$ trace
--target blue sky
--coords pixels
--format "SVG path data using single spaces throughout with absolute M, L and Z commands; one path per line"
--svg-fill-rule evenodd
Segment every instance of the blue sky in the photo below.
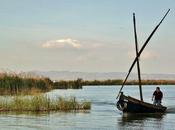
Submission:
M 131 64 L 134 57 L 134 41 L 132 17 L 132 13 L 136 12 L 137 27 L 139 46 L 141 46 L 156 25 L 168 9 L 171 9 L 170 13 L 155 34 L 146 48 L 141 58 L 141 69 L 143 73 L 175 73 L 175 57 L 174 59 L 175 51 L 174 39 L 175 33 L 175 1 L 171 0 L 131 0 L 51 0 L 0 0 L 0 57 L 1 61 L 0 68 L 1 70 L 8 69 L 14 71 L 22 71 L 39 70 L 44 71 L 53 70 L 64 71 L 62 70 L 74 71 L 97 72 L 127 72 Z

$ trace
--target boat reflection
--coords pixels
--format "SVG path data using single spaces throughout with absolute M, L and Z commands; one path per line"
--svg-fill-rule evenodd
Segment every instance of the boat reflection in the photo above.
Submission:
M 161 113 L 145 114 L 138 114 L 124 113 L 122 117 L 118 119 L 118 129 L 135 129 L 144 130 L 145 128 L 158 129 L 162 129 L 163 127 L 163 121 L 162 121 L 165 115 L 166 114 Z

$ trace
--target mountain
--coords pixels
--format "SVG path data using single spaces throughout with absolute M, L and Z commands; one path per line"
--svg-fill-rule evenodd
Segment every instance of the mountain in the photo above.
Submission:
M 76 80 L 77 78 L 81 78 L 85 80 L 98 80 L 115 79 L 124 79 L 126 75 L 126 73 L 122 72 L 105 72 L 107 73 L 99 72 L 79 72 L 63 71 L 31 71 L 27 73 L 29 73 L 35 75 L 37 75 L 51 78 L 53 80 Z M 175 78 L 175 74 L 142 74 L 142 79 L 149 80 L 153 79 L 156 80 L 174 80 Z M 129 78 L 129 80 L 132 80 L 137 79 L 137 74 L 133 73 L 132 73 Z

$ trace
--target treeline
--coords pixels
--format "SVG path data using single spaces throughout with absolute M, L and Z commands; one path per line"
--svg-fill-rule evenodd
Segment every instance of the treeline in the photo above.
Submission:
M 53 87 L 53 82 L 48 78 L 39 78 L 25 77 L 21 77 L 15 74 L 9 74 L 3 73 L 5 74 L 0 74 L 0 94 L 18 94 L 22 93 L 27 94 L 33 93 L 44 92 L 51 90 Z
M 86 85 L 122 85 L 123 81 L 124 80 L 120 80 L 118 79 L 116 80 L 100 80 L 88 81 L 84 81 L 82 82 L 83 86 Z M 175 85 L 175 80 L 143 80 L 141 81 L 143 85 Z M 138 85 L 139 83 L 139 81 L 137 80 L 130 80 L 126 82 L 126 85 Z
M 79 78 L 76 80 L 71 80 L 67 81 L 63 80 L 57 81 L 53 83 L 53 89 L 81 89 L 83 85 L 84 86 L 85 85 L 83 80 Z
M 114 80 L 109 80 L 111 79 L 105 80 L 98 80 L 88 81 L 90 80 L 76 79 L 78 80 L 73 80 L 67 81 L 63 80 L 55 82 L 54 85 L 54 89 L 70 89 L 68 88 L 74 89 L 78 89 L 82 88 L 82 86 L 100 85 L 122 85 L 123 81 L 123 80 L 118 79 Z M 175 85 L 175 80 L 142 80 L 142 84 L 145 85 Z M 126 85 L 137 85 L 140 83 L 136 80 L 130 80 L 126 82 Z
M 91 81 L 87 80 L 82 80 L 84 79 L 79 78 L 76 80 L 72 80 L 66 81 L 68 80 L 53 81 L 48 78 L 42 77 L 32 76 L 34 77 L 28 76 L 30 77 L 14 74 L 0 73 L 0 95 L 7 94 L 29 94 L 33 94 L 41 92 L 46 92 L 53 89 L 80 89 L 84 86 L 95 85 L 121 85 L 123 82 L 124 81 L 119 79 L 113 80 L 95 80 Z M 142 80 L 142 84 L 145 85 L 175 85 L 175 80 Z M 131 80 L 126 82 L 126 85 L 137 85 L 140 83 L 136 80 Z
M 76 79 L 78 80 L 71 80 L 65 81 L 67 80 L 62 80 L 54 82 L 54 89 L 80 89 L 84 86 L 95 85 L 118 85 L 122 84 L 123 81 L 121 80 L 95 80 L 91 81 L 87 80 L 84 80 L 80 78 Z
M 142 80 L 142 84 L 145 85 L 175 85 L 175 80 Z M 140 83 L 136 80 L 130 80 L 132 81 L 127 81 L 127 83 L 125 84 L 130 85 L 137 85 Z
M 109 80 L 94 80 L 90 81 L 86 80 L 82 82 L 83 86 L 84 86 L 87 85 L 85 86 L 90 85 L 121 85 L 123 81 L 123 80 L 118 79 L 114 80 L 113 80 L 107 79 Z

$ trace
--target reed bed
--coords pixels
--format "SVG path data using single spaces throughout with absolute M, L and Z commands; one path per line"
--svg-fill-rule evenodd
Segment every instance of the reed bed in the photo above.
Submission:
M 79 102 L 77 101 L 75 97 L 66 98 L 60 97 L 58 97 L 54 99 L 50 99 L 49 97 L 41 95 L 37 96 L 14 96 L 11 98 L 1 98 L 0 101 L 0 111 L 3 112 L 11 111 L 18 112 L 24 112 L 29 111 L 33 112 L 58 111 L 66 111 L 83 110 L 89 110 L 91 107 L 91 103 L 87 101 Z
M 23 77 L 17 74 L 1 73 L 0 74 L 0 95 L 11 95 L 26 94 L 32 94 L 44 92 L 47 92 L 53 88 L 53 83 L 49 78 L 39 77 L 26 77 L 28 76 Z

